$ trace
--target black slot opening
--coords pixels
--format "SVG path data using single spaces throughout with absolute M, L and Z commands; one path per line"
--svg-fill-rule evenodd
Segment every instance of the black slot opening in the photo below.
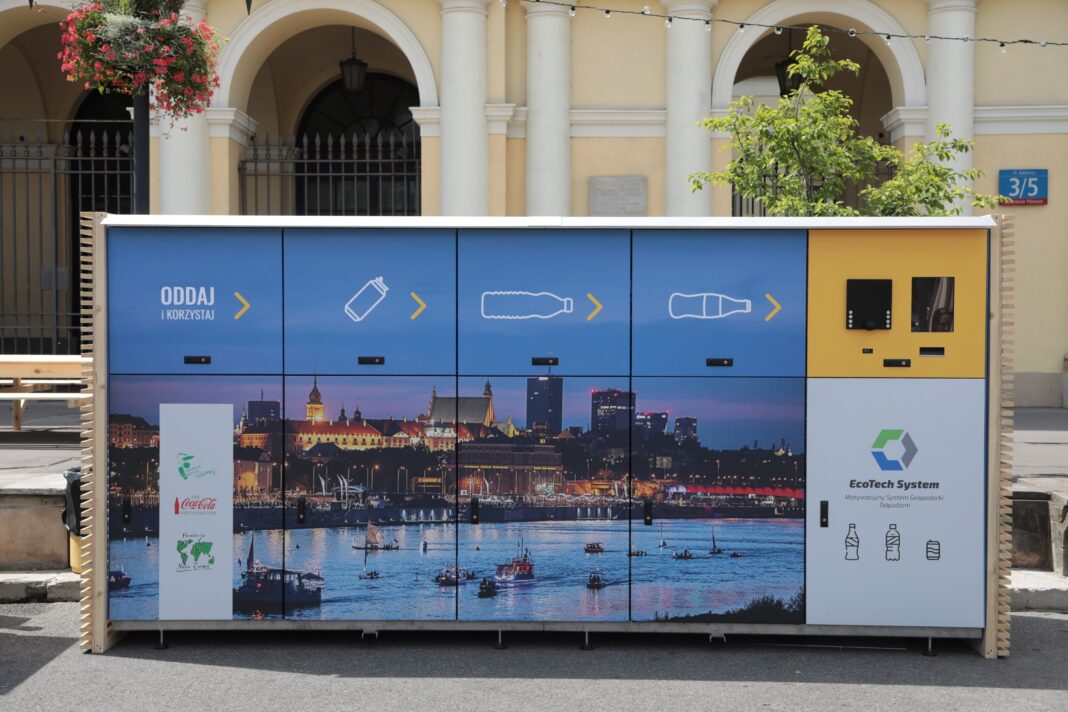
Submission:
M 820 528 L 826 528 L 829 524 L 829 500 L 820 500 Z
M 385 361 L 385 356 L 358 356 L 358 365 L 384 365 Z
M 186 355 L 184 358 L 184 364 L 189 365 L 211 365 L 211 356 L 207 355 Z
M 532 357 L 531 362 L 532 366 L 555 366 L 559 365 L 559 361 L 558 357 Z
M 944 347 L 920 347 L 919 352 L 920 356 L 926 356 L 941 357 L 945 355 L 945 351 Z
M 473 524 L 479 524 L 479 497 L 472 497 L 470 501 L 470 522 Z
M 645 499 L 644 502 L 643 522 L 645 526 L 651 526 L 653 523 L 653 503 L 651 499 Z
M 706 358 L 706 367 L 733 367 L 733 358 Z
M 911 366 L 911 359 L 884 359 L 883 363 L 884 367 L 907 368 Z

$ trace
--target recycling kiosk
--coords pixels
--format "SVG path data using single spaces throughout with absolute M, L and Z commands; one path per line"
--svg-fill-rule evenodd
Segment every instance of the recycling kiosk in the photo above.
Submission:
M 882 636 L 970 639 L 989 658 L 1008 651 L 1002 437 L 1008 363 L 1006 233 L 995 218 L 803 219 L 268 218 L 101 216 L 85 228 L 87 348 L 94 357 L 92 411 L 86 415 L 86 647 L 102 653 L 123 631 L 189 629 L 402 629 L 614 631 Z

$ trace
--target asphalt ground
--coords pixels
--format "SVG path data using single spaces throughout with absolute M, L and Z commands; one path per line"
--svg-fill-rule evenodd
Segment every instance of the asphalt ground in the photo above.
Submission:
M 985 661 L 963 642 L 936 642 L 936 657 L 924 657 L 922 641 L 854 640 L 851 648 L 843 641 L 740 638 L 711 642 L 700 636 L 593 636 L 594 650 L 580 651 L 578 634 L 506 634 L 506 650 L 494 650 L 492 634 L 405 634 L 386 632 L 377 640 L 344 633 L 235 634 L 231 633 L 167 634 L 168 650 L 155 650 L 155 634 L 130 634 L 106 655 L 85 655 L 77 645 L 77 604 L 16 604 L 0 606 L 0 708 L 3 712 L 204 710 L 265 711 L 371 710 L 375 712 L 463 710 L 491 711 L 568 710 L 599 712 L 682 710 L 1058 710 L 1068 710 L 1068 614 L 1014 613 L 1011 658 Z

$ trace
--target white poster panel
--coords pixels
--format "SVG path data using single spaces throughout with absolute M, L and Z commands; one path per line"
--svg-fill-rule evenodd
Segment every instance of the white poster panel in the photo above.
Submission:
M 233 519 L 233 410 L 231 404 L 160 404 L 160 493 L 159 616 L 161 620 L 232 619 Z
M 808 380 L 806 535 L 806 607 L 808 624 L 958 627 L 982 627 L 984 595 L 985 381 L 967 379 L 812 379 Z

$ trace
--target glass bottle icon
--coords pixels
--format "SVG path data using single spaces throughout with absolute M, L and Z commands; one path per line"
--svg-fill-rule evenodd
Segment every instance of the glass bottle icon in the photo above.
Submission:
M 751 301 L 747 299 L 739 299 L 716 293 L 705 293 L 687 294 L 676 292 L 669 296 L 669 316 L 674 319 L 692 318 L 701 319 L 715 319 L 727 317 L 734 314 L 745 314 L 751 312 Z
M 900 548 L 901 538 L 896 524 L 890 524 L 885 539 L 886 554 L 885 555 L 887 561 L 900 561 Z
M 850 561 L 859 560 L 859 537 L 857 533 L 855 524 L 850 523 L 847 535 L 845 539 L 845 545 L 846 549 L 845 560 Z
M 346 304 L 344 308 L 345 313 L 355 322 L 359 322 L 365 319 L 379 304 L 385 298 L 389 287 L 383 282 L 383 277 L 379 276 L 366 282 Z
M 501 291 L 488 291 L 481 294 L 481 314 L 483 318 L 512 320 L 531 319 L 549 319 L 562 314 L 570 314 L 573 310 L 573 300 L 569 297 L 562 297 L 549 292 Z

